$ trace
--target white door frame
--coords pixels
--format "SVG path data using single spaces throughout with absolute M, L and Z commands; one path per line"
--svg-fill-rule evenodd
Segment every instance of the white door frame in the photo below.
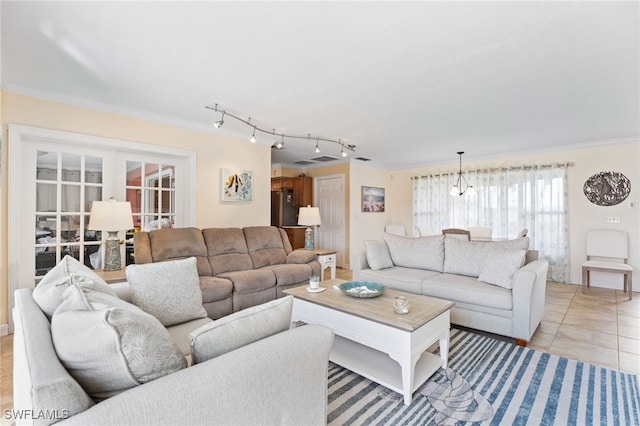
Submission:
M 16 249 L 24 238 L 24 231 L 21 227 L 23 213 L 20 208 L 22 168 L 24 164 L 23 145 L 28 142 L 47 142 L 59 144 L 66 144 L 75 149 L 100 147 L 99 149 L 140 154 L 164 155 L 181 158 L 184 162 L 185 173 L 184 177 L 185 185 L 184 222 L 184 226 L 193 226 L 195 219 L 196 156 L 195 152 L 128 141 L 62 131 L 12 124 L 8 124 L 8 159 L 7 163 L 8 189 L 7 197 L 8 203 L 7 273 L 8 279 L 8 306 L 9 330 L 13 331 L 12 311 L 14 304 L 13 294 L 16 289 L 33 287 L 34 283 L 19 283 L 19 273 L 20 251 Z

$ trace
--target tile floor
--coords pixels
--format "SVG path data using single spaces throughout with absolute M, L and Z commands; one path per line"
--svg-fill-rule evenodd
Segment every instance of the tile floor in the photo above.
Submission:
M 544 318 L 528 347 L 572 359 L 604 366 L 621 371 L 640 375 L 640 294 L 636 292 L 633 300 L 629 301 L 626 295 L 621 291 L 597 288 L 592 288 L 583 296 L 579 285 L 568 285 L 548 282 L 546 293 L 546 306 Z M 0 404 L 2 412 L 13 407 L 12 384 L 12 350 L 13 336 L 0 337 Z M 351 270 L 337 269 L 336 278 L 351 280 Z

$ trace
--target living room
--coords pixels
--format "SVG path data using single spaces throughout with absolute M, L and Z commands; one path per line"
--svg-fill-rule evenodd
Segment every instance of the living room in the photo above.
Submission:
M 268 225 L 270 221 L 270 179 L 275 176 L 296 176 L 302 172 L 316 180 L 321 177 L 341 175 L 344 179 L 344 240 L 341 247 L 340 268 L 351 269 L 351 250 L 363 248 L 365 241 L 380 239 L 387 224 L 402 224 L 411 236 L 416 226 L 413 213 L 413 177 L 427 174 L 456 173 L 459 165 L 456 150 L 465 149 L 461 170 L 471 170 L 567 163 L 568 235 L 569 284 L 582 284 L 581 266 L 585 259 L 586 231 L 595 227 L 626 231 L 629 238 L 629 264 L 634 268 L 640 267 L 640 214 L 635 183 L 640 181 L 640 136 L 638 132 L 638 101 L 632 110 L 619 111 L 621 116 L 636 115 L 634 132 L 623 130 L 603 134 L 595 129 L 593 138 L 564 140 L 553 136 L 543 144 L 517 149 L 508 144 L 492 154 L 482 154 L 474 142 L 461 141 L 458 146 L 451 141 L 436 147 L 427 143 L 412 147 L 416 163 L 406 167 L 387 167 L 380 165 L 381 157 L 367 163 L 354 159 L 357 155 L 371 156 L 367 151 L 367 141 L 351 136 L 357 154 L 326 164 L 314 164 L 302 167 L 273 161 L 271 143 L 249 143 L 251 127 L 236 127 L 236 134 L 227 133 L 224 126 L 217 130 L 209 124 L 221 117 L 203 107 L 219 99 L 215 91 L 208 92 L 201 86 L 201 104 L 193 105 L 202 121 L 199 125 L 185 124 L 183 119 L 165 120 L 132 108 L 121 108 L 90 98 L 77 98 L 73 91 L 56 95 L 23 87 L 3 78 L 0 94 L 0 114 L 2 125 L 2 183 L 0 187 L 0 233 L 2 240 L 0 247 L 0 331 L 5 335 L 10 329 L 11 290 L 28 287 L 33 283 L 17 280 L 13 269 L 22 255 L 16 247 L 20 238 L 16 212 L 10 212 L 13 204 L 20 201 L 23 158 L 15 157 L 15 135 L 32 137 L 40 128 L 52 133 L 47 136 L 55 139 L 61 136 L 80 137 L 91 149 L 102 148 L 110 143 L 152 146 L 166 153 L 193 153 L 192 197 L 193 203 L 177 224 L 202 228 Z M 631 183 L 631 192 L 624 202 L 606 207 L 593 204 L 584 195 L 583 186 L 590 177 L 602 171 L 616 171 L 627 177 Z M 253 182 L 253 198 L 250 203 L 223 203 L 218 193 L 223 168 L 251 170 Z M 362 186 L 385 188 L 385 210 L 381 213 L 362 212 Z M 251 105 L 245 88 L 239 87 L 235 91 L 243 91 L 242 99 L 224 98 L 225 106 Z M 618 278 L 595 283 L 599 287 L 621 290 Z M 15 53 L 3 40 L 3 69 Z M 622 90 L 632 93 L 636 100 L 640 98 L 637 81 Z M 257 125 L 286 127 L 270 118 L 263 123 L 253 120 Z M 328 122 L 319 131 L 333 136 L 333 126 Z M 637 18 L 634 18 L 631 37 L 638 36 Z M 381 105 L 376 113 L 384 121 L 386 106 Z M 593 119 L 581 121 L 584 127 L 596 127 Z M 619 217 L 619 223 L 606 223 L 607 217 Z M 10 19 L 3 4 L 3 25 Z M 247 109 L 241 112 L 248 117 L 256 112 Z M 436 161 L 431 160 L 431 151 L 440 155 Z M 287 140 L 288 148 L 298 142 Z M 78 81 L 78 86 L 87 85 L 87 81 Z M 225 126 L 233 120 L 227 116 Z M 611 91 L 621 90 L 617 84 Z M 404 150 L 399 142 L 396 150 Z M 239 136 L 244 131 L 248 137 Z M 338 72 L 332 65 L 331 72 Z

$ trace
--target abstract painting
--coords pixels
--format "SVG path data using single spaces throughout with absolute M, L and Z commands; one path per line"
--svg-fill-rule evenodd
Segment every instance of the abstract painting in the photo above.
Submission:
M 226 202 L 252 202 L 252 172 L 250 171 L 233 169 L 221 168 L 221 201 Z

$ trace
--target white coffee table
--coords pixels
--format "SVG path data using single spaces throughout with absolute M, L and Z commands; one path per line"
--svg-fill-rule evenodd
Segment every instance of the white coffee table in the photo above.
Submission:
M 455 304 L 444 300 L 387 289 L 379 297 L 367 299 L 354 298 L 344 294 L 333 286 L 347 281 L 337 279 L 321 281 L 320 286 L 327 289 L 322 293 L 309 293 L 303 285 L 284 292 L 295 296 L 293 309 L 292 320 L 323 325 L 334 330 L 336 337 L 330 355 L 331 361 L 386 387 L 402 394 L 406 405 L 411 403 L 413 393 L 440 367 L 447 368 L 450 321 L 450 308 Z M 409 297 L 410 313 L 403 315 L 394 313 L 391 300 L 398 295 Z M 426 350 L 439 340 L 440 357 Z

